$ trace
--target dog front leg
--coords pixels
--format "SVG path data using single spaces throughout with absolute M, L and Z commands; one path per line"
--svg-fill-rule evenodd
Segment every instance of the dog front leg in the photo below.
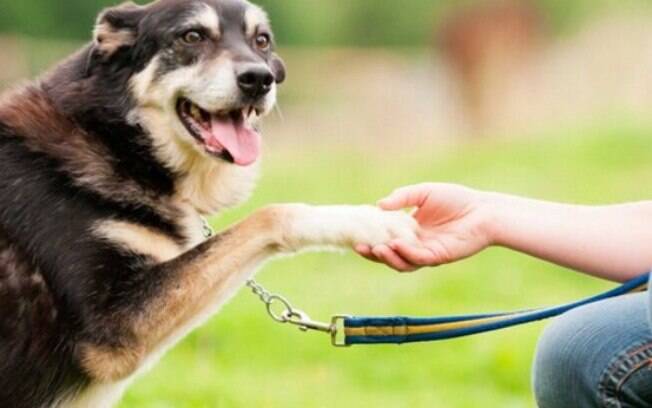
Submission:
M 277 205 L 260 210 L 239 224 L 173 260 L 157 266 L 151 272 L 151 280 L 143 281 L 143 286 L 123 295 L 128 307 L 119 314 L 123 317 L 118 331 L 127 333 L 120 345 L 85 344 L 80 348 L 82 366 L 89 375 L 97 381 L 110 382 L 128 377 L 140 367 L 148 357 L 157 357 L 207 318 L 232 296 L 264 261 L 277 254 L 294 252 L 312 247 L 349 247 L 356 243 L 375 245 L 396 238 L 411 239 L 415 238 L 416 222 L 406 214 L 384 212 L 373 207 L 351 207 L 347 206 L 315 207 L 303 205 Z M 129 299 L 142 299 L 136 304 L 129 304 Z

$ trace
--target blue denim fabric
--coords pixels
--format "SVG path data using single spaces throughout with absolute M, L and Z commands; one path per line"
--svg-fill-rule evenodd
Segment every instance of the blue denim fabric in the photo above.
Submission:
M 647 292 L 604 301 L 574 310 L 555 320 L 545 331 L 539 343 L 535 360 L 533 381 L 537 403 L 540 408 L 635 408 L 652 407 L 652 332 L 649 319 L 650 311 Z

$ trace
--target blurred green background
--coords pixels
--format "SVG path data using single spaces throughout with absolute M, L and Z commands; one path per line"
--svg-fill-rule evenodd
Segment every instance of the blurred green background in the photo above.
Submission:
M 429 33 L 429 25 L 452 8 L 465 4 L 478 3 L 473 0 L 406 0 L 399 3 L 391 0 L 261 0 L 255 3 L 263 5 L 274 21 L 279 40 L 284 44 L 301 45 L 339 45 L 352 46 L 423 45 Z M 101 0 L 76 0 L 44 1 L 28 0 L 24 1 L 4 1 L 0 15 L 0 30 L 8 30 L 36 36 L 54 36 L 75 39 L 85 39 L 98 11 L 103 8 L 120 2 Z M 647 0 L 538 0 L 537 3 L 558 29 L 570 29 L 597 10 L 645 5 Z M 137 4 L 144 4 L 148 1 L 136 0 Z
M 650 146 L 652 102 L 652 23 L 647 1 L 625 0 L 460 1 L 404 0 L 265 0 L 279 38 L 280 52 L 289 66 L 289 79 L 280 92 L 280 109 L 265 125 L 266 157 L 259 187 L 250 203 L 212 219 L 217 228 L 224 228 L 257 208 L 271 202 L 372 203 L 398 186 L 430 180 L 457 182 L 476 187 L 563 201 L 599 204 L 652 198 L 652 150 Z M 530 365 L 542 324 L 448 342 L 396 347 L 331 348 L 327 336 L 302 332 L 272 323 L 255 297 L 244 290 L 216 317 L 185 340 L 128 391 L 121 408 L 206 407 L 380 407 L 511 408 L 534 407 L 530 386 Z M 549 305 L 592 294 L 611 285 L 502 249 L 492 249 L 470 260 L 409 275 L 399 275 L 348 253 L 303 255 L 270 263 L 260 274 L 260 282 L 286 296 L 319 320 L 336 313 L 425 316 L 503 310 Z M 5 88 L 41 72 L 87 40 L 96 12 L 113 3 L 98 0 L 5 1 L 0 8 L 0 87 Z

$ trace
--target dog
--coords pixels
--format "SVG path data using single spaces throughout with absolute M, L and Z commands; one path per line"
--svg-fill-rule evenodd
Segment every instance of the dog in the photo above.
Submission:
M 237 225 L 210 238 L 203 233 L 203 218 L 245 201 L 253 191 L 259 167 L 261 142 L 258 124 L 275 106 L 277 87 L 286 79 L 285 65 L 274 50 L 274 38 L 264 10 L 244 0 L 161 0 L 144 6 L 128 3 L 104 10 L 98 17 L 92 41 L 39 79 L 6 93 L 0 102 L 0 406 L 16 408 L 67 407 L 110 407 L 116 404 L 133 379 L 154 365 L 174 344 L 213 315 L 269 258 L 316 247 L 348 248 L 357 243 L 375 245 L 394 239 L 416 239 L 416 224 L 408 214 L 384 212 L 371 206 L 313 206 L 302 204 L 278 204 L 262 208 Z

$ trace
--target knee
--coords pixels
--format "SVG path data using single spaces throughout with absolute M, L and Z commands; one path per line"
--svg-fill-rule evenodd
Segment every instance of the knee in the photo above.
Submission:
M 554 408 L 611 406 L 606 402 L 652 400 L 652 392 L 640 384 L 648 384 L 652 375 L 649 370 L 641 370 L 642 364 L 652 360 L 652 335 L 646 316 L 647 301 L 644 295 L 633 295 L 619 299 L 614 299 L 583 307 L 570 312 L 555 320 L 544 332 L 539 342 L 534 366 L 533 379 L 534 392 L 540 408 Z
M 597 381 L 586 366 L 593 359 L 590 341 L 592 337 L 584 330 L 586 321 L 581 311 L 569 313 L 559 318 L 547 327 L 539 341 L 533 369 L 533 386 L 536 399 L 539 408 L 561 408 L 594 406 L 587 401 L 594 401 L 597 388 Z

